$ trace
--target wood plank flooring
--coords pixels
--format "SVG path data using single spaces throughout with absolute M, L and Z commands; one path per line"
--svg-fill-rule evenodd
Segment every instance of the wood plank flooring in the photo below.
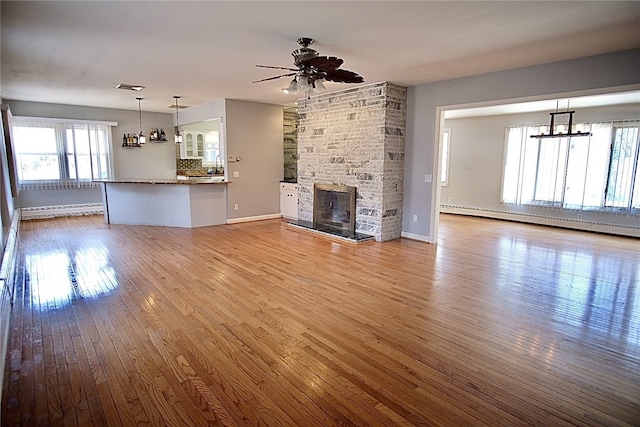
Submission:
M 278 220 L 193 229 L 105 225 L 101 216 L 29 221 L 22 223 L 19 273 L 20 285 L 12 315 L 1 412 L 2 425 L 79 425 L 230 426 L 435 425 L 639 426 L 640 414 L 640 240 L 475 218 L 442 215 L 438 246 L 405 239 L 360 245 L 336 242 L 287 228 Z

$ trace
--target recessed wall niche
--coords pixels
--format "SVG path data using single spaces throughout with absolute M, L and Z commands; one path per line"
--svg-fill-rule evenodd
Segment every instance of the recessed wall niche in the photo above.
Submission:
M 297 107 L 285 107 L 283 113 L 283 132 L 284 138 L 283 142 L 284 156 L 284 180 L 295 182 L 297 177 L 297 139 L 298 117 Z

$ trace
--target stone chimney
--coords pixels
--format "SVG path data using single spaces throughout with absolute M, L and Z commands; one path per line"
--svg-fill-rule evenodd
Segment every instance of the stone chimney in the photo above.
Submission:
M 374 236 L 377 241 L 390 240 L 401 237 L 402 219 L 405 135 L 406 131 L 406 88 L 387 82 L 383 82 L 320 95 L 299 101 L 298 152 L 299 219 L 313 221 L 313 183 L 353 186 L 357 188 L 356 213 L 356 231 Z

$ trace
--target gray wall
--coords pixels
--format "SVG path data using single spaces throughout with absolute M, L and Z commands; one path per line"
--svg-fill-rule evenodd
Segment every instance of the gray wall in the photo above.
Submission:
M 446 205 L 457 208 L 465 208 L 496 212 L 514 212 L 522 214 L 613 224 L 636 226 L 640 225 L 640 217 L 621 214 L 559 209 L 547 207 L 503 205 L 500 201 L 504 159 L 505 131 L 508 126 L 519 126 L 525 124 L 549 124 L 549 112 L 515 114 L 445 120 L 444 128 L 451 128 L 451 142 L 448 186 L 442 186 L 440 199 L 444 211 L 448 210 Z M 610 120 L 621 120 L 640 119 L 640 103 L 614 106 L 583 109 L 577 109 L 574 118 L 577 123 Z
M 437 140 L 440 124 L 440 107 L 455 106 L 478 103 L 504 103 L 509 100 L 526 100 L 554 98 L 559 94 L 577 94 L 614 92 L 640 85 L 640 50 L 632 50 L 561 62 L 415 86 L 408 89 L 406 154 L 405 161 L 405 184 L 403 224 L 403 234 L 435 242 L 437 238 L 437 216 L 439 201 L 439 192 L 437 159 L 439 154 Z M 425 182 L 425 174 L 434 177 L 431 183 Z M 418 220 L 414 222 L 413 215 L 417 215 Z
M 233 100 L 225 100 L 225 121 L 227 157 L 240 157 L 240 161 L 227 163 L 228 178 L 231 182 L 228 189 L 228 219 L 248 218 L 265 215 L 276 215 L 280 213 L 279 198 L 279 183 L 283 178 L 283 106 Z M 239 177 L 234 177 L 234 171 L 239 172 Z M 234 205 L 238 203 L 238 211 L 234 210 Z
M 225 117 L 225 127 L 227 151 L 229 156 L 240 157 L 242 161 L 229 164 L 229 179 L 234 182 L 229 186 L 229 219 L 279 214 L 279 182 L 283 176 L 283 106 L 231 100 L 218 100 L 209 104 L 180 112 L 181 124 L 221 117 Z M 141 148 L 122 148 L 122 134 L 139 132 L 139 116 L 137 110 L 122 110 L 17 101 L 7 101 L 15 116 L 28 116 L 110 121 L 119 123 L 112 131 L 114 179 L 141 178 L 154 179 L 175 178 L 176 164 L 176 147 L 172 140 L 175 115 L 171 113 L 161 113 L 141 112 L 145 134 L 152 128 L 164 128 L 170 142 L 160 143 L 149 142 Z M 16 207 L 27 207 L 95 203 L 102 201 L 99 188 L 91 189 L 21 191 Z M 233 170 L 241 173 L 238 178 L 233 178 Z M 238 212 L 233 209 L 236 202 L 239 207 Z
M 175 144 L 171 141 L 164 143 L 146 143 L 143 148 L 128 149 L 121 147 L 123 133 L 139 133 L 139 110 L 123 110 L 56 104 L 6 100 L 14 116 L 44 117 L 118 122 L 118 126 L 112 128 L 112 150 L 115 179 L 138 178 L 175 178 L 176 163 Z M 29 207 L 92 203 L 102 202 L 99 188 L 75 190 L 29 190 L 21 191 L 17 201 L 17 207 Z M 143 130 L 146 134 L 153 128 L 163 128 L 170 136 L 173 132 L 173 117 L 171 113 L 155 113 L 142 111 Z M 137 105 L 137 101 L 132 97 L 132 104 Z

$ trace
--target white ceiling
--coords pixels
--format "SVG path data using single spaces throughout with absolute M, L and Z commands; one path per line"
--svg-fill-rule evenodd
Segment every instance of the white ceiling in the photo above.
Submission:
M 170 112 L 174 94 L 181 96 L 180 104 L 193 106 L 224 98 L 281 104 L 292 103 L 297 96 L 283 94 L 280 89 L 288 85 L 288 78 L 253 84 L 252 81 L 280 74 L 277 70 L 258 68 L 254 64 L 292 67 L 291 52 L 298 47 L 296 39 L 303 36 L 317 39 L 313 47 L 322 55 L 333 55 L 344 59 L 343 68 L 360 73 L 367 83 L 388 81 L 408 86 L 640 47 L 640 1 L 506 1 L 496 2 L 474 1 L 411 2 L 389 1 L 228 1 L 173 1 L 167 2 L 145 1 L 55 1 L 35 2 L 2 0 L 1 5 L 1 66 L 0 97 L 10 99 L 137 110 L 136 96 L 141 96 L 143 111 Z M 147 88 L 140 92 L 116 90 L 117 83 L 141 84 Z M 346 85 L 329 83 L 328 90 L 342 89 Z

